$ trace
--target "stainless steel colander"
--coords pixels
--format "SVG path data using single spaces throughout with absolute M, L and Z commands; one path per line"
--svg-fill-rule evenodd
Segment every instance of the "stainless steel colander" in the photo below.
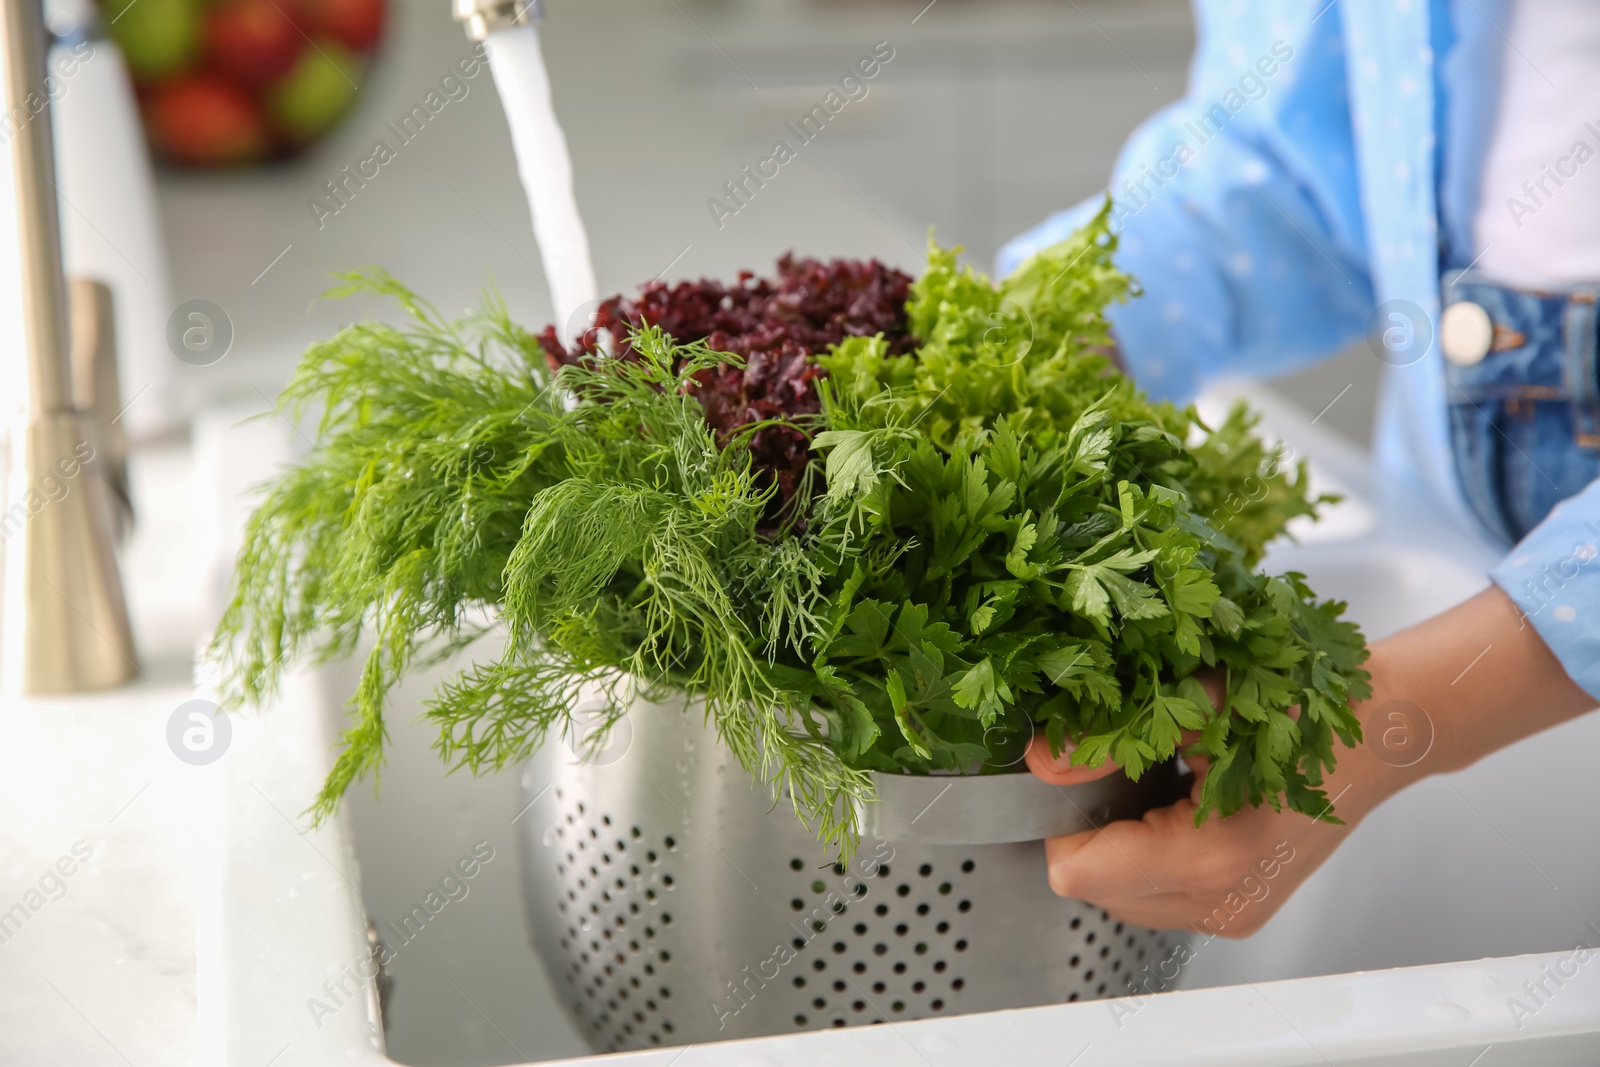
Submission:
M 1040 842 L 929 844 L 969 838 L 986 823 L 1014 824 L 973 807 L 1006 802 L 991 784 L 968 797 L 965 787 L 993 779 L 957 778 L 896 782 L 866 825 L 896 839 L 866 839 L 848 866 L 831 862 L 785 801 L 775 807 L 704 723 L 698 709 L 637 703 L 602 751 L 578 759 L 571 746 L 551 741 L 531 762 L 523 778 L 527 806 L 516 821 L 523 844 L 524 900 L 533 942 L 574 1020 L 598 1050 L 615 1051 L 751 1037 L 1123 995 L 1135 975 L 1168 956 L 1184 936 L 1127 926 L 1086 903 L 1059 899 L 1049 890 Z M 1149 773 L 1137 786 L 1119 776 L 1066 791 L 1065 833 L 1170 801 L 1173 780 Z

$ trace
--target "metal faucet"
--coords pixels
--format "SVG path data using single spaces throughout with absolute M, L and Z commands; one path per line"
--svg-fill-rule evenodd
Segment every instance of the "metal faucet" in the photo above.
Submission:
M 0 689 L 24 695 L 64 694 L 121 685 L 139 673 L 114 547 L 106 480 L 98 473 L 112 458 L 95 456 L 97 438 L 74 405 L 68 322 L 68 294 L 63 268 L 50 110 L 28 106 L 45 94 L 47 39 L 41 0 L 3 0 L 6 121 L 21 123 L 11 141 L 21 257 L 28 388 L 26 420 L 11 432 L 9 470 L 0 521 L 0 548 L 5 558 L 0 607 Z
M 522 25 L 544 19 L 543 0 L 452 0 L 453 19 L 463 24 L 468 38 L 476 42 L 484 41 L 491 33 L 518 25 Z

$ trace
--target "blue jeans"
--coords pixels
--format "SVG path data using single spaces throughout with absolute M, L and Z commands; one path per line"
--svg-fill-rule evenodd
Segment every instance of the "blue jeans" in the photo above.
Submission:
M 1519 540 L 1563 500 L 1578 493 L 1600 474 L 1600 366 L 1597 362 L 1597 286 L 1564 292 L 1522 291 L 1494 285 L 1469 271 L 1445 275 L 1442 306 L 1468 299 L 1484 308 L 1495 327 L 1495 348 L 1473 367 L 1444 361 L 1452 451 L 1466 499 L 1486 529 L 1509 544 Z

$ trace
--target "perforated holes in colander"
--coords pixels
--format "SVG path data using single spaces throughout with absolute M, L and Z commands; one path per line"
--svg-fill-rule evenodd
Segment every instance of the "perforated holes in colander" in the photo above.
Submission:
M 1118 945 L 1125 945 L 1131 954 L 1118 952 L 1127 959 L 1128 966 L 1120 974 L 1123 994 L 1156 993 L 1171 990 L 1177 983 L 1184 959 L 1175 954 L 1175 943 L 1167 933 L 1130 926 Z M 1122 923 L 1113 928 L 1114 934 Z
M 1156 980 L 1155 964 L 1166 960 L 1171 942 L 1165 934 L 1115 921 L 1105 910 L 1094 911 L 1085 907 L 1084 914 L 1073 917 L 1068 924 L 1069 948 L 1068 964 L 1080 989 L 1067 995 L 1068 1003 L 1088 997 L 1100 997 L 1137 991 L 1141 976 L 1151 979 L 1145 983 L 1150 991 L 1158 992 L 1172 987 L 1174 980 L 1170 975 Z
M 796 938 L 796 978 L 784 991 L 792 1000 L 792 1025 L 797 1029 L 839 1027 L 927 1017 L 948 1011 L 967 986 L 960 964 L 971 938 L 963 918 L 973 905 L 963 890 L 977 863 L 973 859 L 912 861 L 910 865 L 882 863 L 849 871 L 839 865 L 812 871 L 796 857 L 790 861 L 790 909 L 798 914 L 792 928 L 807 931 L 806 939 Z
M 672 996 L 670 951 L 659 943 L 659 932 L 673 923 L 669 898 L 677 879 L 674 869 L 676 842 L 670 835 L 659 842 L 647 841 L 640 826 L 622 828 L 606 813 L 591 815 L 581 801 L 564 810 L 556 825 L 559 857 L 556 870 L 562 889 L 557 907 L 565 926 L 559 944 L 568 959 L 565 978 L 574 992 L 573 1009 L 599 1047 L 612 1051 L 673 1043 L 674 1026 L 667 1007 Z

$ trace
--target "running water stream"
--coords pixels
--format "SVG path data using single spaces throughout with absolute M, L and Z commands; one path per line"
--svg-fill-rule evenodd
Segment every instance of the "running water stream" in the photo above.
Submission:
M 550 86 L 535 25 L 531 23 L 493 32 L 487 40 L 490 68 L 507 117 L 520 177 L 527 196 L 553 307 L 554 320 L 563 339 L 589 326 L 586 316 L 597 294 L 588 238 L 575 200 L 572 166 L 566 140 L 554 113 Z

